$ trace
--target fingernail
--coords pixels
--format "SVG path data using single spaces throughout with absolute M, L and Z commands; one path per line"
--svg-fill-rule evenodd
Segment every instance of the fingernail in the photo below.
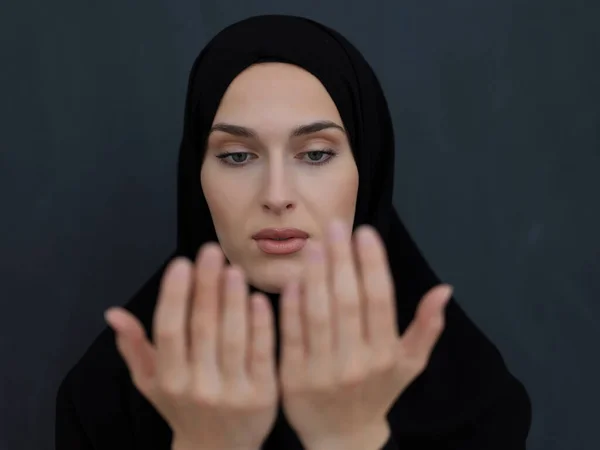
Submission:
M 454 287 L 450 285 L 445 285 L 446 291 L 446 292 L 441 303 L 442 308 L 445 308 L 449 302 L 452 297 L 454 291 Z
M 267 310 L 266 305 L 264 300 L 260 295 L 256 295 L 252 297 L 252 308 L 257 312 L 261 312 Z
M 453 294 L 454 290 L 454 286 L 448 284 L 446 285 L 448 292 L 448 297 L 451 297 Z
M 340 220 L 335 220 L 331 223 L 329 231 L 331 240 L 335 241 L 339 241 L 345 238 L 346 234 L 346 227 L 344 223 Z
M 112 323 L 113 310 L 114 312 L 113 308 L 110 308 L 104 311 L 104 318 L 108 325 L 114 328 L 113 321 Z
M 357 234 L 357 238 L 360 246 L 368 247 L 374 245 L 376 242 L 376 237 L 374 233 L 374 230 L 368 227 L 363 227 L 358 230 Z
M 169 270 L 171 277 L 172 277 L 178 280 L 182 280 L 187 277 L 190 264 L 189 261 L 182 257 L 176 257 L 171 263 Z
M 310 245 L 309 252 L 310 260 L 316 262 L 322 261 L 324 258 L 324 254 L 322 246 L 320 243 L 315 242 Z
M 299 295 L 300 285 L 298 281 L 293 281 L 289 282 L 286 289 L 287 297 L 290 298 L 294 298 L 298 296 Z
M 243 276 L 243 275 L 240 269 L 236 266 L 229 266 L 229 270 L 227 272 L 227 282 L 229 285 L 236 286 L 242 282 Z
M 220 248 L 212 242 L 204 245 L 201 251 L 202 255 L 200 260 L 206 268 L 213 268 L 219 265 L 220 253 Z

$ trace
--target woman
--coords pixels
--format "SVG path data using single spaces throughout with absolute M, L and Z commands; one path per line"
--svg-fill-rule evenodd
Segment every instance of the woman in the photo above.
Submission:
M 357 50 L 336 32 L 312 21 L 288 16 L 264 16 L 247 19 L 223 30 L 204 49 L 191 68 L 178 173 L 178 249 L 125 307 L 108 310 L 106 317 L 113 330 L 105 329 L 60 386 L 57 403 L 56 449 L 334 449 L 523 449 L 530 425 L 532 408 L 522 384 L 511 375 L 494 345 L 473 325 L 423 259 L 392 207 L 394 140 L 388 106 L 375 75 Z

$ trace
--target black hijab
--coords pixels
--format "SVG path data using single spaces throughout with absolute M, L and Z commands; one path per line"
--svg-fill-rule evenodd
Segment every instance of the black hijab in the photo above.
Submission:
M 348 134 L 359 173 L 359 186 L 354 227 L 368 223 L 378 230 L 386 245 L 395 282 L 399 330 L 403 332 L 413 318 L 418 302 L 428 290 L 439 282 L 401 222 L 392 204 L 395 147 L 390 113 L 380 85 L 374 73 L 357 49 L 338 33 L 313 21 L 297 17 L 272 15 L 249 18 L 224 29 L 205 47 L 195 61 L 190 74 L 185 108 L 184 129 L 179 156 L 177 249 L 125 307 L 140 319 L 151 338 L 153 316 L 160 279 L 167 262 L 177 255 L 194 259 L 200 246 L 207 241 L 218 241 L 200 183 L 200 171 L 206 140 L 221 99 L 232 80 L 246 68 L 259 62 L 276 61 L 297 65 L 310 72 L 320 80 L 336 104 Z M 496 348 L 467 317 L 453 298 L 446 308 L 446 327 L 432 355 L 428 367 L 397 400 L 388 414 L 394 440 L 401 449 L 441 448 L 458 449 L 524 448 L 531 418 L 530 402 L 523 387 L 509 372 Z M 129 449 L 168 449 L 171 436 L 168 426 L 128 379 L 126 367 L 114 349 L 114 336 L 108 328 L 80 361 L 81 368 L 70 373 L 74 407 L 91 441 L 127 443 Z M 276 424 L 263 449 L 293 449 L 302 447 L 280 409 Z M 100 410 L 108 408 L 109 403 L 121 413 L 113 412 L 112 419 L 102 418 Z M 278 295 L 268 295 L 277 314 Z M 120 438 L 111 441 L 106 437 L 112 433 L 120 434 Z M 57 436 L 62 432 L 57 416 Z M 66 379 L 60 389 L 68 391 Z

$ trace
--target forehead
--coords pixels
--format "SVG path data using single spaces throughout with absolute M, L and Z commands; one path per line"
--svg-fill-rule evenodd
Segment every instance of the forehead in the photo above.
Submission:
M 247 126 L 258 125 L 256 121 L 272 120 L 278 118 L 281 122 L 287 120 L 297 125 L 297 121 L 331 120 L 341 124 L 340 114 L 333 100 L 319 79 L 307 71 L 297 66 L 283 63 L 270 62 L 257 64 L 251 66 L 239 74 L 228 87 L 222 99 L 215 118 L 215 122 L 224 120 L 242 122 Z

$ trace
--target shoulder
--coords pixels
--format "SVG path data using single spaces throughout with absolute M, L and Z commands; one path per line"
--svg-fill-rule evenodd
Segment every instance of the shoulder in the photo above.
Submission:
M 492 342 L 468 317 L 454 300 L 447 306 L 447 325 L 431 356 L 428 367 L 407 389 L 399 398 L 390 416 L 399 438 L 399 442 L 418 443 L 428 442 L 430 448 L 447 448 L 448 444 L 457 450 L 480 449 L 524 449 L 531 424 L 531 402 L 524 385 L 511 373 L 498 349 Z
M 532 420 L 532 406 L 530 398 L 523 384 L 510 373 L 498 387 L 495 395 L 484 405 L 474 423 L 472 438 L 473 444 L 481 448 L 500 449 L 509 448 L 517 450 L 526 448 L 526 443 Z
M 77 363 L 72 367 L 59 385 L 56 398 L 56 418 L 57 428 L 72 428 L 64 432 L 70 436 L 76 433 L 82 436 L 96 448 L 106 448 L 99 443 L 113 444 L 117 441 L 124 441 L 130 432 L 127 428 L 128 418 L 128 410 L 125 406 L 130 395 L 131 385 L 127 368 L 116 348 L 113 331 L 107 327 L 93 342 Z
M 150 404 L 135 387 L 131 379 L 128 367 L 118 351 L 114 332 L 110 327 L 106 326 L 62 380 L 58 389 L 56 399 L 56 419 L 57 431 L 69 436 L 76 432 L 87 439 L 95 449 L 134 449 L 134 443 L 147 443 L 146 447 L 163 448 L 152 444 L 167 442 L 169 438 L 169 429 Z M 161 277 L 166 261 L 124 307 L 139 319 L 148 335 L 151 336 L 151 325 Z
M 125 364 L 118 352 L 116 345 L 114 332 L 109 327 L 105 328 L 95 339 L 75 365 L 71 368 L 62 381 L 59 388 L 59 393 L 71 396 L 76 404 L 97 392 L 101 388 L 117 384 L 125 378 L 127 369 Z
M 59 393 L 71 395 L 76 406 L 83 407 L 91 401 L 96 400 L 103 401 L 107 398 L 102 395 L 117 390 L 124 384 L 130 383 L 129 371 L 117 348 L 115 333 L 109 326 L 105 326 L 101 333 L 96 337 L 80 359 L 67 374 L 60 385 Z M 162 273 L 167 263 L 166 261 L 123 307 L 135 316 L 140 321 L 146 332 L 147 336 L 151 336 L 152 321 Z

